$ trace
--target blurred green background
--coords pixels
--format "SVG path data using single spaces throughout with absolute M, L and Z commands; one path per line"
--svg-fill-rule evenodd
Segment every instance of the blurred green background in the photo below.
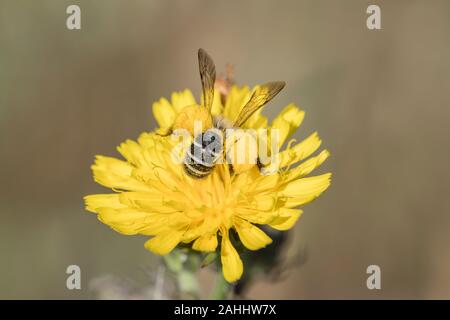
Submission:
M 160 260 L 144 250 L 144 237 L 126 237 L 112 231 L 83 209 L 82 196 L 107 190 L 94 183 L 89 169 L 95 154 L 116 155 L 115 147 L 122 141 L 156 127 L 150 111 L 152 102 L 177 90 L 190 88 L 199 96 L 200 86 L 195 50 L 204 47 L 215 60 L 218 70 L 224 71 L 226 63 L 233 63 L 237 83 L 253 85 L 271 80 L 285 80 L 288 86 L 264 112 L 272 118 L 286 104 L 296 101 L 306 112 L 306 118 L 295 138 L 303 138 L 317 129 L 332 156 L 318 172 L 334 172 L 332 187 L 317 201 L 305 207 L 305 213 L 293 232 L 286 256 L 295 256 L 298 251 L 307 251 L 306 263 L 290 269 L 280 282 L 273 283 L 263 279 L 251 288 L 248 297 L 284 299 L 335 298 L 450 298 L 450 219 L 448 195 L 449 177 L 449 146 L 450 1 L 317 1 L 145 1 L 141 0 L 49 1 L 1 0 L 0 8 L 0 298 L 49 299 L 97 298 L 88 285 L 93 280 L 107 273 L 136 283 L 145 277 L 145 269 Z M 366 28 L 366 9 L 369 4 L 379 4 L 382 11 L 382 30 L 372 32 Z M 66 290 L 66 266 L 78 264 L 82 271 L 82 290 Z M 66 9 L 71 3 L 81 6 L 82 30 L 66 30 Z M 366 267 L 372 264 L 380 265 L 382 274 L 382 289 L 370 291 L 366 286 Z M 202 270 L 200 276 L 206 291 L 212 274 Z

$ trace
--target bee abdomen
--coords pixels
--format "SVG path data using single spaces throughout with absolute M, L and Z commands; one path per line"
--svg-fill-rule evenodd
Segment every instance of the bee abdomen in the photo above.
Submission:
M 196 164 L 192 164 L 186 163 L 184 165 L 185 172 L 190 176 L 194 178 L 202 178 L 207 177 L 210 173 L 212 171 L 213 167 L 208 167 Z

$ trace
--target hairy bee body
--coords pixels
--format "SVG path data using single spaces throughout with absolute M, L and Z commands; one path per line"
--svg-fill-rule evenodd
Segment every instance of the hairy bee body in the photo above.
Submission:
M 254 137 L 243 132 L 239 135 L 230 135 L 225 143 L 228 129 L 240 129 L 233 127 L 232 123 L 227 118 L 220 116 L 213 116 L 213 128 L 207 130 L 203 133 L 198 135 L 190 146 L 186 154 L 184 165 L 185 172 L 193 178 L 203 178 L 208 176 L 215 166 L 219 158 L 223 155 L 228 164 L 230 172 L 235 173 L 240 173 L 248 170 L 255 165 L 262 166 L 255 149 L 252 149 L 253 152 L 249 152 L 248 146 L 256 142 Z M 244 162 L 240 163 L 237 159 L 237 149 L 244 150 Z
M 210 129 L 198 135 L 188 149 L 183 165 L 186 173 L 193 178 L 202 178 L 206 177 L 210 174 L 219 158 L 221 157 L 223 149 L 223 145 L 221 131 L 217 129 Z
M 232 128 L 232 123 L 224 117 L 220 116 L 215 116 L 212 118 L 213 124 L 213 129 L 208 129 L 203 133 L 198 135 L 190 146 L 185 158 L 184 165 L 185 172 L 190 176 L 194 178 L 202 178 L 206 177 L 210 174 L 223 151 L 223 139 L 226 129 Z
M 255 148 L 252 153 L 245 144 L 250 143 L 253 147 L 257 145 L 256 138 L 249 134 L 241 134 L 233 137 L 224 145 L 225 130 L 241 128 L 244 123 L 259 109 L 277 95 L 283 88 L 285 84 L 283 81 L 269 82 L 257 87 L 232 123 L 222 116 L 212 116 L 211 112 L 214 98 L 214 87 L 216 76 L 215 65 L 211 58 L 203 49 L 199 49 L 198 54 L 199 67 L 203 96 L 203 101 L 201 105 L 186 106 L 177 116 L 169 133 L 177 129 L 185 129 L 194 139 L 186 153 L 183 164 L 184 170 L 190 177 L 198 179 L 207 177 L 212 171 L 220 158 L 227 160 L 230 165 L 230 171 L 237 174 L 249 170 L 255 166 L 262 167 Z M 196 126 L 199 122 L 203 133 L 196 133 Z M 244 156 L 244 161 L 240 161 L 239 153 Z

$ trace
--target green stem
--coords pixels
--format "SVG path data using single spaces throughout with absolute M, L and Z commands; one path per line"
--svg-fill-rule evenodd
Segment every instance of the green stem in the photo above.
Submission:
M 164 257 L 164 261 L 168 269 L 174 274 L 176 282 L 178 289 L 178 294 L 181 299 L 199 299 L 200 295 L 199 286 L 197 277 L 196 273 L 200 265 L 200 260 L 197 254 L 193 254 L 190 252 L 184 252 L 180 250 L 175 250 L 169 254 Z
M 181 299 L 192 299 L 196 300 L 200 298 L 199 286 L 197 277 L 195 273 L 190 270 L 181 270 L 177 275 L 177 285 L 179 290 L 179 294 Z
M 215 284 L 211 295 L 211 299 L 216 300 L 224 300 L 228 298 L 230 292 L 231 286 L 224 278 L 221 271 L 219 270 L 217 274 Z

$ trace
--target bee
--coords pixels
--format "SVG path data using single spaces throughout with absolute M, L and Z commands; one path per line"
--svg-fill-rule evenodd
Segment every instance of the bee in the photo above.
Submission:
M 214 98 L 214 88 L 216 77 L 215 65 L 212 59 L 203 49 L 198 49 L 198 56 L 199 69 L 201 81 L 203 97 L 203 103 L 200 105 L 194 105 L 186 106 L 176 117 L 171 131 L 178 129 L 185 129 L 192 135 L 193 141 L 187 151 L 183 163 L 184 170 L 192 178 L 198 179 L 207 177 L 212 171 L 220 158 L 227 155 L 227 150 L 232 149 L 238 143 L 245 140 L 240 138 L 232 139 L 230 144 L 227 138 L 226 146 L 223 138 L 225 130 L 230 129 L 240 128 L 253 114 L 276 96 L 285 87 L 285 82 L 281 81 L 270 82 L 257 87 L 236 118 L 232 121 L 221 116 L 212 116 L 211 111 Z M 247 157 L 249 161 L 245 163 L 237 163 L 233 156 L 229 162 L 231 171 L 235 173 L 241 173 L 260 163 L 256 154 Z M 202 133 L 195 135 L 194 124 L 197 120 L 202 124 Z M 249 136 L 243 136 L 249 140 Z

